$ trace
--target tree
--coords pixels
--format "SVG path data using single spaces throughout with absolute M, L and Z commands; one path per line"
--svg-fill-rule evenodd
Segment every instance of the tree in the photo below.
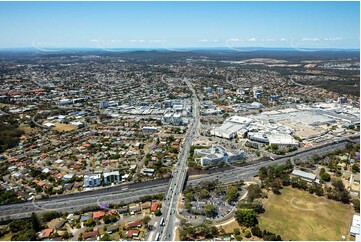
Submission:
M 248 198 L 251 202 L 252 201 L 257 198 L 260 198 L 262 194 L 262 191 L 259 185 L 257 184 L 251 184 L 247 187 L 248 193 Z
M 238 209 L 235 214 L 235 218 L 239 224 L 239 225 L 248 227 L 252 227 L 259 223 L 258 222 L 255 211 L 250 209 Z
M 109 235 L 108 233 L 105 233 L 101 239 L 99 240 L 102 241 L 111 241 L 112 240 Z
M 321 176 L 324 172 L 325 174 L 325 168 L 321 168 L 319 175 Z
M 279 241 L 283 240 L 281 238 L 281 236 L 275 234 L 267 231 L 265 229 L 263 232 L 263 240 L 266 241 Z
M 238 191 L 237 187 L 233 186 L 230 186 L 230 188 L 229 186 L 225 196 L 225 199 L 229 201 L 235 201 L 237 199 L 238 195 Z
M 205 189 L 201 189 L 199 193 L 200 194 L 198 194 L 201 199 L 204 198 L 208 197 L 209 195 L 209 191 Z
M 161 216 L 162 214 L 160 210 L 161 209 L 157 209 L 155 212 L 155 216 Z
M 332 185 L 337 191 L 341 191 L 345 190 L 345 187 L 342 181 L 343 180 L 337 179 L 335 180 L 333 180 Z
M 42 189 L 40 186 L 36 186 L 35 189 L 36 192 L 39 193 L 43 190 Z
M 36 231 L 29 229 L 31 230 L 25 230 L 18 232 L 14 235 L 11 238 L 12 241 L 34 241 L 36 238 Z
M 235 228 L 234 231 L 234 235 L 240 235 L 240 229 L 239 228 Z
M 252 236 L 249 230 L 247 230 L 244 232 L 244 236 L 247 238 L 250 238 Z
M 353 173 L 361 172 L 360 171 L 360 167 L 355 164 L 353 164 L 351 168 Z
M 36 214 L 33 212 L 31 215 L 30 222 L 31 220 L 31 226 L 34 231 L 39 231 L 40 229 L 40 224 Z
M 351 201 L 354 207 L 355 212 L 360 213 L 360 200 L 358 199 L 352 199 L 352 201 Z
M 240 235 L 236 235 L 235 237 L 237 241 L 242 241 L 242 237 Z
M 146 215 L 148 216 L 145 216 L 142 220 L 142 221 L 145 225 L 149 225 L 148 224 L 151 220 L 150 216 Z
M 44 212 L 44 213 L 40 215 L 40 217 L 43 222 L 48 222 L 52 220 L 53 219 L 57 218 L 61 216 L 61 213 L 54 211 L 47 211 L 49 212 Z
M 213 226 L 210 228 L 210 232 L 212 235 L 214 237 L 219 235 L 219 231 L 218 231 L 217 227 Z
M 322 174 L 321 175 L 321 179 L 324 181 L 329 182 L 331 179 L 330 175 L 328 175 L 330 174 L 326 172 Z
M 252 209 L 258 214 L 262 213 L 266 210 L 263 207 L 263 206 L 262 202 L 258 201 L 255 201 L 251 202 L 240 202 L 238 206 L 241 209 Z
M 262 232 L 258 226 L 254 226 L 256 227 L 252 227 L 251 230 L 251 231 L 253 235 L 258 237 L 261 238 L 263 237 L 263 233 Z
M 30 221 L 24 220 L 14 220 L 8 224 L 8 226 L 11 232 L 14 233 L 24 230 L 28 230 L 31 229 L 31 223 L 28 222 Z
M 204 212 L 207 217 L 215 217 L 217 214 L 217 209 L 214 205 L 208 204 L 204 206 Z
M 88 227 L 92 227 L 96 225 L 96 223 L 94 219 L 92 218 L 90 218 L 84 222 L 84 225 Z

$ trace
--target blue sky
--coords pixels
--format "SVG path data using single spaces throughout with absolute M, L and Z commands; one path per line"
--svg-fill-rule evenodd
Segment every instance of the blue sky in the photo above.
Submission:
M 107 49 L 120 48 L 162 48 L 197 47 L 201 48 L 210 47 L 283 47 L 306 48 L 359 48 L 360 36 L 360 2 L 0 2 L 0 48 L 33 47 L 41 48 L 98 47 Z

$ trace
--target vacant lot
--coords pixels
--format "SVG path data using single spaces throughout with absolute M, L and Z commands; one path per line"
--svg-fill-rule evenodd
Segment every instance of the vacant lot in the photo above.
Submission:
M 287 187 L 281 190 L 281 195 L 268 194 L 268 199 L 263 200 L 266 212 L 259 218 L 259 225 L 262 230 L 265 229 L 277 234 L 281 235 L 283 240 L 340 240 L 343 234 L 349 240 L 353 239 L 349 235 L 349 226 L 353 211 L 351 206 L 327 199 L 324 197 L 318 197 L 307 192 L 289 187 Z

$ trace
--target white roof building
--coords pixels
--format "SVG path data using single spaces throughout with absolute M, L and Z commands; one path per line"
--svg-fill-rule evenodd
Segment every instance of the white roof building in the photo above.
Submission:
M 359 236 L 360 234 L 360 219 L 361 221 L 360 215 L 358 215 L 354 214 L 352 219 L 352 223 L 350 227 L 350 235 L 355 236 Z M 357 238 L 356 241 L 358 241 Z
M 103 173 L 104 181 L 105 184 L 115 183 L 119 183 L 120 181 L 120 175 L 119 171 L 115 171 L 111 172 L 107 172 Z
M 82 186 L 87 187 L 93 187 L 101 185 L 101 174 L 93 174 L 89 175 L 84 175 L 84 185 Z
M 298 147 L 299 146 L 299 142 L 292 137 L 291 135 L 282 133 L 271 133 L 267 135 L 268 140 L 270 145 L 275 144 L 279 146 L 294 146 Z
M 316 179 L 316 175 L 312 173 L 305 172 L 300 170 L 293 170 L 292 173 L 292 175 L 298 176 L 302 178 L 303 180 L 310 181 L 315 181 Z

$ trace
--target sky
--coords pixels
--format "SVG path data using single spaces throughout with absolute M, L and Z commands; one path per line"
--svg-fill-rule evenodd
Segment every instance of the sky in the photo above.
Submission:
M 301 49 L 308 48 L 334 48 L 359 49 L 360 37 L 360 2 L 353 2 L 0 2 L 0 48 L 16 48 L 33 47 L 44 50 L 58 48 L 100 48 L 111 50 L 118 48 L 162 48 L 166 49 L 224 47 L 235 49 L 239 47 L 277 47 Z

